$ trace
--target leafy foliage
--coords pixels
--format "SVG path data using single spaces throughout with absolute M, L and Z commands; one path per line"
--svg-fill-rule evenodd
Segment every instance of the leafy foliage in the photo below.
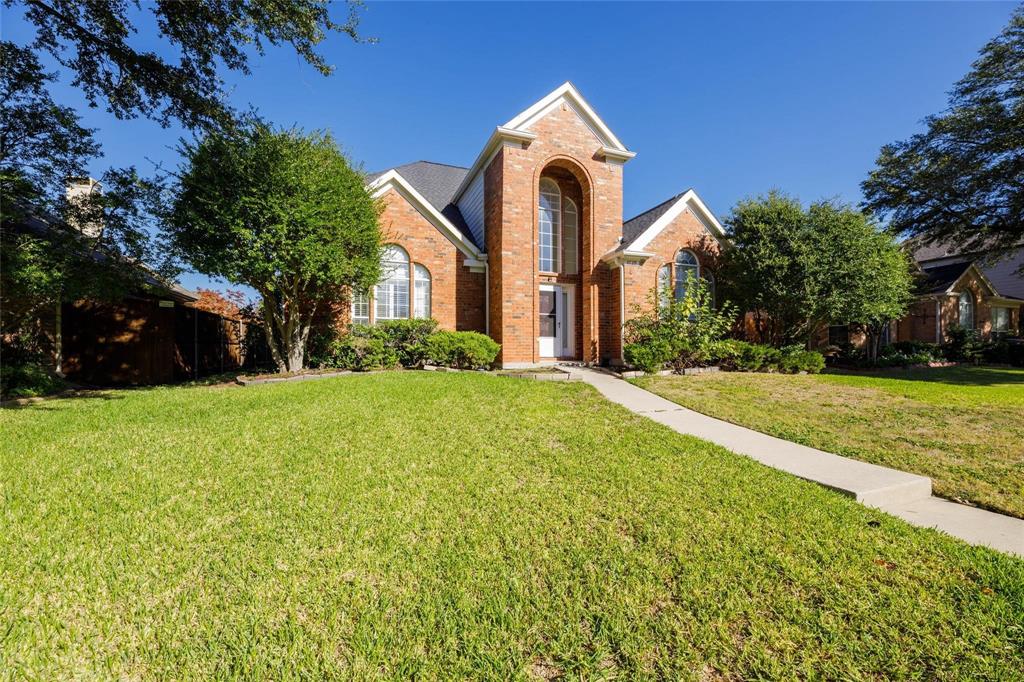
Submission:
M 814 374 L 821 372 L 825 365 L 824 358 L 820 352 L 806 350 L 800 346 L 789 346 L 780 348 L 738 340 L 728 339 L 715 346 L 714 353 L 716 361 L 723 369 L 744 372 L 773 372 L 793 374 L 803 372 Z
M 330 135 L 321 131 L 307 134 L 299 130 L 275 130 L 261 121 L 252 119 L 238 131 L 209 133 L 198 144 L 186 144 L 182 150 L 185 160 L 164 221 L 172 243 L 197 270 L 255 288 L 262 298 L 262 319 L 271 353 L 280 371 L 296 371 L 303 368 L 306 343 L 317 312 L 343 303 L 345 288 L 367 289 L 379 279 L 381 239 L 377 223 L 380 206 L 367 192 L 361 174 L 351 166 Z
M 624 324 L 624 355 L 627 362 L 647 372 L 654 372 L 668 365 L 678 368 L 707 364 L 711 360 L 713 345 L 728 333 L 736 317 L 735 308 L 727 303 L 720 308 L 715 307 L 712 293 L 706 280 L 690 277 L 687 283 L 685 296 L 677 300 L 670 291 L 652 291 L 650 298 L 651 304 L 647 309 L 637 307 L 633 316 Z
M 360 2 L 347 2 L 348 14 L 343 24 L 331 19 L 332 4 L 321 0 L 219 0 L 215 2 L 177 2 L 165 0 L 143 4 L 135 0 L 24 0 L 24 16 L 37 28 L 34 49 L 46 51 L 74 75 L 74 84 L 82 89 L 91 107 L 102 103 L 118 118 L 127 119 L 141 114 L 167 125 L 174 118 L 190 129 L 229 125 L 234 117 L 225 100 L 225 87 L 219 68 L 248 75 L 250 54 L 264 55 L 266 47 L 290 44 L 302 59 L 326 76 L 334 70 L 316 48 L 330 33 L 341 32 L 357 40 Z M 140 31 L 136 20 L 147 30 L 153 30 L 176 57 L 176 61 L 132 45 L 131 37 Z M 5 5 L 13 8 L 17 0 L 3 0 Z
M 47 368 L 38 363 L 32 362 L 19 362 L 13 363 L 5 358 L 5 362 L 0 367 L 0 396 L 3 400 L 41 396 L 56 393 L 67 387 L 67 383 Z
M 488 336 L 477 332 L 465 331 L 449 331 L 443 330 L 432 333 L 423 343 L 423 356 L 425 361 L 431 364 L 462 369 L 479 369 L 488 368 L 494 363 L 501 346 Z
M 723 274 L 728 291 L 743 309 L 752 311 L 761 340 L 773 345 L 806 344 L 824 324 L 860 324 L 878 339 L 884 324 L 903 315 L 911 298 L 912 274 L 909 260 L 891 235 L 882 232 L 866 215 L 848 206 L 829 201 L 817 202 L 804 211 L 797 199 L 772 191 L 768 195 L 739 202 L 726 222 L 734 247 L 723 252 Z
M 947 111 L 926 119 L 927 130 L 903 141 L 884 146 L 868 179 L 862 185 L 868 209 L 889 219 L 891 230 L 904 235 L 919 236 L 927 242 L 950 242 L 967 251 L 1014 245 L 1024 236 L 1024 7 L 1018 8 L 1001 34 L 985 45 L 969 73 L 952 88 Z

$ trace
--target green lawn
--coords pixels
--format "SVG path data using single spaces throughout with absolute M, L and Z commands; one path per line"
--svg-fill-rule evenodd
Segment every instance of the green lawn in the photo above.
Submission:
M 607 403 L 587 385 L 514 380 L 473 373 L 404 372 L 247 387 L 198 387 L 112 392 L 104 397 L 55 400 L 1 413 L 0 495 L 0 677 L 43 679 L 551 678 L 690 679 L 809 677 L 834 679 L 1015 677 L 1024 667 L 1024 562 L 915 527 L 709 444 L 677 434 Z
M 842 455 L 932 477 L 936 494 L 1024 518 L 1024 370 L 964 367 L 865 374 L 829 374 L 810 376 L 735 373 L 639 378 L 635 383 L 689 408 L 783 438 Z

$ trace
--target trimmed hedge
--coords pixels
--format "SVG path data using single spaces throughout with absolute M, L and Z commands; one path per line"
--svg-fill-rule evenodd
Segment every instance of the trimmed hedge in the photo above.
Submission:
M 493 339 L 481 333 L 465 331 L 461 332 L 445 331 L 437 331 L 426 338 L 422 345 L 423 358 L 428 363 L 437 365 L 462 369 L 474 369 L 489 368 L 497 357 L 500 347 Z

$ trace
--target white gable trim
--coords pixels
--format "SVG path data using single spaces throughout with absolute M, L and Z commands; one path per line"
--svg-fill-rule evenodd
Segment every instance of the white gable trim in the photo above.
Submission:
M 602 141 L 603 146 L 619 152 L 631 153 L 596 113 L 571 82 L 567 81 L 543 98 L 506 123 L 503 127 L 516 130 L 526 130 L 564 101 L 575 109 L 587 125 L 591 127 Z
M 686 192 L 660 217 L 645 230 L 631 243 L 624 249 L 630 251 L 642 251 L 676 218 L 685 211 L 689 209 L 711 235 L 721 242 L 725 241 L 725 231 L 721 224 L 692 188 Z
M 537 136 L 534 132 L 510 130 L 500 126 L 495 129 L 482 150 L 471 166 L 464 179 L 454 194 L 452 202 L 457 204 L 465 191 L 476 178 L 487 166 L 501 148 L 507 144 L 511 144 L 521 147 L 528 146 Z
M 393 189 L 405 199 L 443 234 L 466 256 L 465 265 L 473 271 L 482 271 L 486 264 L 486 254 L 481 253 L 469 239 L 429 202 L 404 178 L 393 168 L 372 181 L 367 187 L 374 199 L 378 199 Z

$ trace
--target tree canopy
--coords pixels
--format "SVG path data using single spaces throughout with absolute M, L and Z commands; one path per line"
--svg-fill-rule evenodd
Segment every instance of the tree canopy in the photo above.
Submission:
M 357 40 L 361 1 L 346 1 L 347 17 L 340 23 L 331 17 L 334 5 L 327 0 L 206 0 L 199 2 L 164 0 L 142 3 L 137 0 L 3 0 L 6 6 L 24 5 L 24 17 L 36 27 L 34 49 L 45 50 L 74 75 L 74 84 L 82 89 L 91 106 L 103 104 L 119 119 L 143 115 L 167 125 L 173 118 L 191 130 L 233 122 L 233 115 L 226 100 L 221 68 L 248 75 L 251 53 L 262 55 L 268 45 L 290 44 L 302 59 L 326 76 L 334 70 L 316 48 L 330 33 L 344 33 Z M 141 27 L 156 34 L 170 49 L 160 53 L 132 44 Z
M 882 231 L 865 213 L 832 201 L 819 201 L 805 211 L 798 200 L 774 191 L 767 195 L 739 202 L 725 222 L 733 246 L 723 252 L 723 277 L 731 295 L 745 310 L 752 311 L 763 340 L 778 345 L 808 342 L 823 325 L 854 323 L 879 334 L 882 326 L 905 313 L 913 280 L 910 261 L 892 235 Z
M 303 367 L 306 342 L 315 316 L 344 299 L 344 288 L 369 289 L 380 277 L 379 204 L 367 193 L 363 176 L 350 165 L 329 134 L 322 132 L 305 133 L 299 129 L 277 130 L 260 121 L 250 121 L 234 132 L 211 132 L 195 144 L 186 144 L 182 150 L 185 162 L 178 177 L 165 222 L 171 242 L 196 270 L 254 288 L 261 297 L 265 330 L 273 357 L 281 370 L 294 371 Z
M 1024 6 L 1018 8 L 1001 34 L 984 46 L 970 72 L 952 88 L 947 111 L 924 120 L 928 129 L 906 140 L 883 146 L 874 169 L 862 186 L 868 209 L 883 218 L 888 217 L 890 229 L 904 236 L 918 236 L 928 243 L 949 242 L 965 250 L 981 250 L 1013 245 L 1024 239 Z

